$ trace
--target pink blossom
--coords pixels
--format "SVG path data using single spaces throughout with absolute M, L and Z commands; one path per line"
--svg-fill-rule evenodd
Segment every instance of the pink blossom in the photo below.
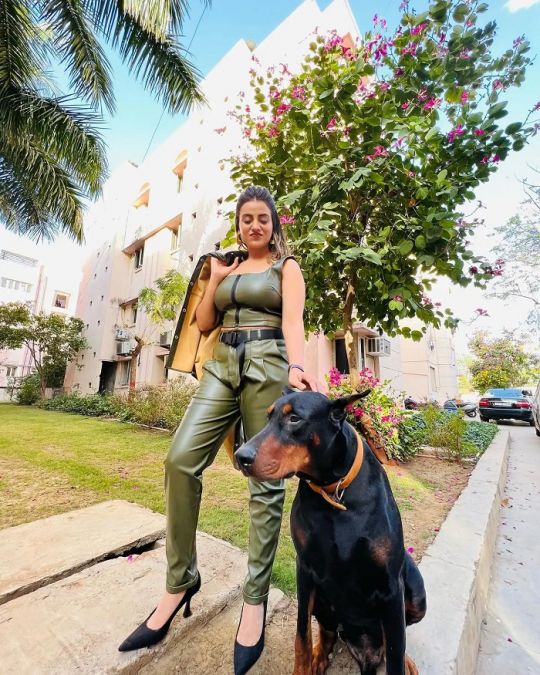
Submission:
M 438 98 L 432 97 L 422 106 L 423 110 L 430 110 L 436 107 L 440 104 L 442 99 Z
M 489 160 L 489 156 L 487 155 L 486 155 L 481 159 L 480 163 L 483 164 L 487 164 Z
M 393 300 L 401 302 L 403 300 L 402 296 L 398 295 L 394 295 L 396 296 L 393 296 Z
M 241 98 L 245 97 L 245 93 L 244 91 L 240 91 L 239 93 L 238 91 L 238 96 Z
M 479 129 L 473 129 L 473 134 L 476 136 L 480 136 L 478 137 L 485 135 L 485 131 L 482 129 L 477 128 Z
M 254 55 L 252 55 L 251 60 L 255 62 L 260 65 L 260 60 Z
M 251 137 L 252 130 L 249 128 L 245 128 L 243 131 L 243 137 L 249 138 L 250 137 Z
M 473 26 L 474 24 L 474 20 L 470 19 L 469 18 L 466 22 L 466 26 L 469 27 Z
M 439 43 L 441 44 L 445 42 L 446 38 L 446 33 L 442 31 L 439 34 Z
M 404 69 L 400 67 L 398 67 L 395 71 L 394 73 L 395 77 L 399 77 L 404 74 Z
M 426 23 L 422 23 L 414 27 L 410 31 L 412 35 L 418 35 L 420 34 L 427 28 L 428 24 Z
M 331 385 L 338 386 L 341 384 L 342 376 L 338 369 L 334 367 L 330 369 L 329 374 L 329 381 Z
M 538 111 L 536 110 L 540 110 L 540 101 L 539 101 L 534 105 L 533 110 Z
M 426 99 L 427 97 L 427 90 L 424 88 L 420 89 L 420 90 L 417 95 L 417 99 L 418 101 L 422 101 Z
M 304 101 L 306 98 L 305 90 L 304 87 L 300 86 L 296 86 L 292 89 L 291 96 L 294 98 Z
M 475 314 L 476 312 L 478 316 L 489 316 L 489 315 L 486 309 L 478 308 L 475 310 Z
M 276 89 L 272 89 L 270 92 L 270 97 L 274 99 L 280 98 L 281 96 L 281 92 Z
M 413 171 L 408 171 L 408 177 L 412 177 L 411 178 L 416 176 L 416 173 Z
M 408 8 L 409 0 L 402 0 L 402 1 L 399 6 L 399 10 L 402 11 L 406 10 Z
M 497 80 L 494 80 L 492 85 L 494 89 L 499 89 L 503 87 L 504 86 L 502 81 L 499 79 L 495 79 Z
M 293 216 L 287 215 L 283 215 L 281 216 L 280 217 L 280 224 L 284 225 L 293 224 L 295 223 L 295 220 Z
M 401 106 L 401 107 L 403 110 L 407 110 L 409 108 L 410 104 L 409 102 L 404 102 Z
M 372 155 L 367 155 L 366 158 L 370 161 L 371 161 L 377 157 L 389 157 L 389 152 L 382 146 L 378 145 L 374 147 L 374 151 Z
M 411 554 L 414 553 L 414 548 L 412 547 L 408 547 L 407 549 L 407 553 Z
M 466 60 L 470 59 L 471 55 L 471 51 L 468 49 L 464 49 L 460 52 L 459 57 L 462 59 Z
M 245 107 L 245 111 L 246 113 L 250 113 L 251 111 L 251 109 L 249 105 L 246 105 Z
M 215 133 L 222 134 L 226 131 L 226 127 L 221 127 L 223 128 L 218 128 L 214 129 Z
M 498 154 L 494 154 L 491 160 L 492 163 L 498 163 L 501 159 L 499 155 Z
M 337 120 L 336 117 L 332 117 L 328 123 L 327 122 L 326 129 L 329 130 L 334 130 L 337 124 Z
M 469 101 L 470 97 L 470 92 L 466 91 L 463 91 L 461 95 L 460 99 L 463 104 Z
M 478 267 L 476 266 L 471 266 L 469 269 L 469 273 L 472 274 L 477 274 L 478 272 Z
M 281 63 L 280 64 L 281 68 L 282 66 L 282 70 L 281 74 L 283 75 L 287 75 L 292 76 L 292 73 L 289 71 L 288 66 L 287 64 Z
M 279 128 L 278 130 L 277 126 L 271 126 L 268 128 L 268 132 L 267 132 L 269 137 L 277 137 L 279 134 Z
M 514 39 L 513 42 L 513 47 L 516 48 L 523 44 L 524 40 L 524 36 L 520 36 L 520 37 Z
M 252 77 L 256 77 L 257 75 L 257 71 L 255 69 L 251 68 L 249 71 L 249 73 Z
M 342 44 L 343 40 L 337 33 L 334 29 L 331 36 L 327 41 L 324 46 L 325 51 L 329 51 L 337 46 Z
M 364 413 L 363 409 L 359 407 L 358 407 L 353 410 L 353 413 L 356 418 L 361 418 Z
M 390 87 L 389 83 L 387 82 L 381 82 L 379 85 L 379 90 L 382 91 L 387 91 Z
M 412 56 L 416 56 L 417 46 L 415 43 L 411 43 L 405 47 L 401 49 L 401 54 L 404 55 L 410 54 Z
M 293 107 L 289 104 L 283 103 L 281 103 L 276 110 L 276 115 L 280 115 L 290 110 Z
M 459 124 L 448 133 L 447 138 L 449 143 L 453 143 L 456 138 L 464 134 L 464 128 L 462 124 Z

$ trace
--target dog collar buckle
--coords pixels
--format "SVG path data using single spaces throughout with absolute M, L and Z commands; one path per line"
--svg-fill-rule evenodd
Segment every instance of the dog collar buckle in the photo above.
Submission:
M 344 491 L 345 493 L 345 488 L 341 487 L 344 480 L 343 478 L 338 481 L 338 482 L 333 495 L 334 500 L 340 503 L 343 501 Z

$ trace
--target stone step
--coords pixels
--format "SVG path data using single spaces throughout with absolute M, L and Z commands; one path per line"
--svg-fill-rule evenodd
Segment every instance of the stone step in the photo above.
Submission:
M 171 648 L 191 644 L 202 628 L 231 603 L 240 598 L 241 588 L 246 571 L 246 556 L 239 549 L 208 535 L 198 533 L 197 542 L 199 566 L 202 578 L 202 588 L 192 601 L 193 616 L 186 620 L 180 615 L 175 619 L 165 640 L 153 648 L 124 653 L 117 652 L 117 647 L 130 632 L 149 615 L 164 587 L 166 564 L 164 546 L 139 554 L 105 560 L 0 606 L 0 643 L 2 647 L 2 675 L 71 675 L 78 672 L 86 674 L 136 673 L 152 662 L 164 660 Z M 222 653 L 221 658 L 225 661 L 227 654 Z M 185 672 L 196 673 L 191 668 Z
M 141 668 L 138 675 L 160 675 L 172 673 L 184 675 L 230 675 L 233 671 L 233 647 L 243 601 L 239 596 L 237 601 L 226 606 L 224 610 L 191 634 L 189 640 L 173 642 L 165 654 L 158 654 Z M 296 600 L 285 596 L 280 590 L 272 589 L 269 598 L 265 639 L 265 649 L 260 659 L 250 672 L 250 675 L 290 675 L 293 671 L 297 608 Z M 359 672 L 359 668 L 350 655 L 345 644 L 339 640 L 336 644 L 327 675 L 349 675 Z M 315 642 L 317 634 L 315 620 L 313 626 L 313 636 Z M 381 675 L 385 672 L 384 665 L 379 671 Z
M 99 561 L 119 555 L 126 551 L 151 544 L 164 535 L 165 521 L 164 516 L 135 504 L 120 500 L 114 500 L 5 529 L 0 531 L 0 605 L 6 602 L 63 578 Z

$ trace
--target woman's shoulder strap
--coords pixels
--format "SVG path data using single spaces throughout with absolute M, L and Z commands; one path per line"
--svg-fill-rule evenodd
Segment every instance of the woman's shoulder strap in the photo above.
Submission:
M 280 258 L 274 263 L 273 267 L 281 272 L 283 265 L 287 259 L 291 258 L 296 260 L 295 256 L 291 254 L 284 256 Z

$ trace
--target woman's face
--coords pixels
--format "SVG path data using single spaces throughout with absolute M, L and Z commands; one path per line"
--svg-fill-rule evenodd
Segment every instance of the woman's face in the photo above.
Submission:
M 239 215 L 239 235 L 249 250 L 268 250 L 270 240 L 272 236 L 272 223 L 271 212 L 265 201 L 253 200 L 247 202 L 241 207 Z

